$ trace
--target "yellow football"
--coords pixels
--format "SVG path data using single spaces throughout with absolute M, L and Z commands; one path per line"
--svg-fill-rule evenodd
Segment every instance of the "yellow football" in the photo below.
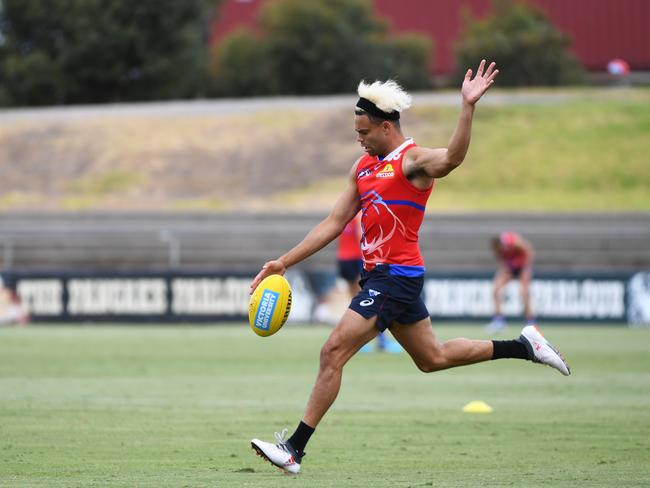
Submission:
M 257 335 L 265 337 L 272 335 L 278 331 L 285 323 L 290 313 L 292 297 L 290 285 L 286 279 L 281 275 L 275 274 L 267 277 L 259 284 L 251 296 L 249 303 L 249 323 L 251 328 Z

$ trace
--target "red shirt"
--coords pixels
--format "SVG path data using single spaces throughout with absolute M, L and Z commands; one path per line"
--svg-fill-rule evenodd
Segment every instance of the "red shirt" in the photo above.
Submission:
M 508 267 L 512 269 L 519 269 L 528 265 L 529 261 L 529 257 L 526 251 L 515 245 L 519 239 L 519 235 L 514 232 L 502 232 L 500 235 L 500 255 Z
M 359 230 L 360 225 L 359 214 L 348 223 L 342 232 L 338 240 L 337 255 L 337 260 L 358 260 L 362 259 Z
M 378 264 L 391 264 L 407 267 L 421 267 L 424 272 L 424 262 L 418 246 L 418 233 L 422 222 L 427 201 L 433 186 L 425 190 L 418 189 L 407 179 L 402 170 L 402 162 L 404 153 L 415 145 L 412 139 L 408 139 L 381 161 L 377 156 L 364 155 L 360 160 L 357 169 L 357 185 L 362 207 L 362 229 L 361 248 L 363 255 L 365 270 L 371 270 Z

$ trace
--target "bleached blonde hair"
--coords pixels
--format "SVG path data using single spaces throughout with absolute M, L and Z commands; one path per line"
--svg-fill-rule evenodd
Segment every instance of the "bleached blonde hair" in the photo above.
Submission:
M 395 111 L 400 112 L 407 109 L 411 106 L 412 98 L 396 81 L 390 79 L 384 82 L 376 81 L 371 84 L 367 84 L 362 80 L 358 86 L 358 92 L 359 96 L 368 100 L 375 104 L 381 110 L 388 113 Z

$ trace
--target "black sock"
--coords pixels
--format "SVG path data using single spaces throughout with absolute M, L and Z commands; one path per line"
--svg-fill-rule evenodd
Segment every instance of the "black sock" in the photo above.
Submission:
M 497 341 L 493 340 L 493 355 L 492 359 L 513 358 L 523 359 L 527 360 L 530 359 L 529 354 L 524 344 L 518 340 L 513 340 Z
M 301 458 L 304 454 L 304 449 L 315 429 L 301 421 L 295 432 L 293 434 L 288 440 L 288 441 Z

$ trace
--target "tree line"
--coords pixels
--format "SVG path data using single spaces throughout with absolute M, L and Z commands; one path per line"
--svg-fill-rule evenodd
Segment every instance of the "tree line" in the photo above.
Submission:
M 0 0 L 0 106 L 69 104 L 284 94 L 301 95 L 352 92 L 360 80 L 395 78 L 409 90 L 431 89 L 431 55 L 435 40 L 421 34 L 391 35 L 389 22 L 375 14 L 371 0 L 270 0 L 263 5 L 254 28 L 240 28 L 210 47 L 210 29 L 223 0 L 110 0 L 47 0 Z M 555 28 L 544 14 L 532 7 L 512 0 L 494 0 L 492 14 L 483 19 L 465 18 L 463 32 L 456 49 L 457 64 L 461 70 L 484 57 L 497 60 L 501 70 L 500 85 L 555 85 L 580 81 L 581 67 L 568 50 L 570 40 Z M 454 82 L 463 76 L 455 73 Z

